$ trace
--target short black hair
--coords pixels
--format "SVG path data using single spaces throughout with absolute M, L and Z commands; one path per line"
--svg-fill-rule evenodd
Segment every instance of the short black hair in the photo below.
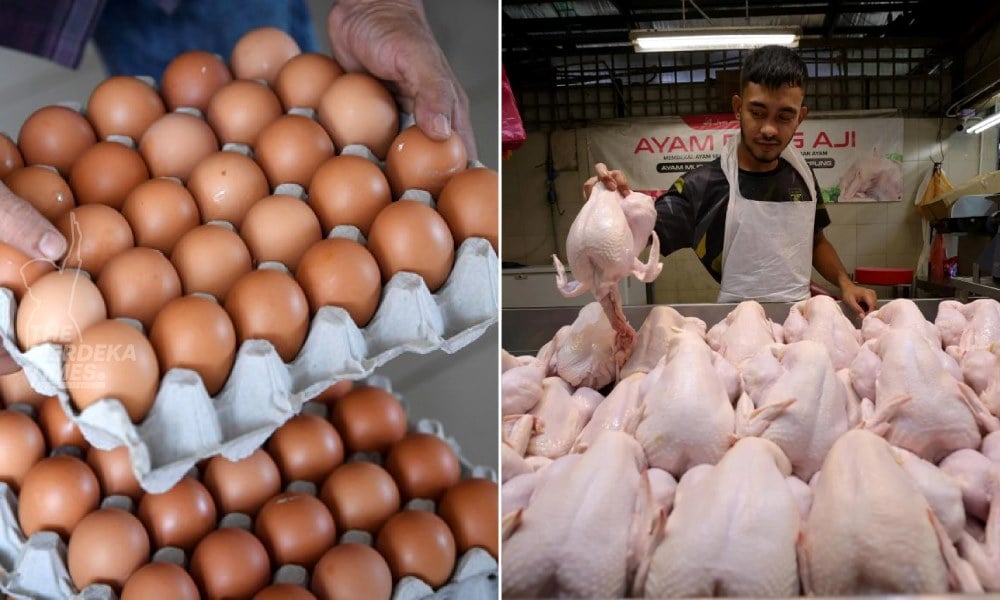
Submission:
M 807 74 L 806 64 L 796 52 L 786 47 L 774 45 L 760 47 L 749 53 L 744 60 L 740 77 L 740 91 L 743 91 L 748 83 L 754 83 L 770 89 L 777 89 L 787 85 L 805 89 Z

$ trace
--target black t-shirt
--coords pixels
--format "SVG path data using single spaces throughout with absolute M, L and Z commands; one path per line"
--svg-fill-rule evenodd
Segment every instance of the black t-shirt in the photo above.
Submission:
M 657 220 L 655 230 L 660 242 L 661 254 L 665 256 L 683 248 L 691 247 L 714 278 L 721 282 L 721 258 L 724 241 L 726 214 L 729 197 L 729 185 L 721 166 L 721 159 L 717 159 L 681 176 L 666 193 L 656 199 Z M 772 202 L 807 201 L 811 200 L 805 180 L 785 159 L 779 157 L 779 164 L 774 170 L 766 172 L 739 171 L 740 194 L 745 198 L 757 201 Z M 817 233 L 831 223 L 822 201 L 815 175 L 812 182 L 818 199 L 813 229 Z

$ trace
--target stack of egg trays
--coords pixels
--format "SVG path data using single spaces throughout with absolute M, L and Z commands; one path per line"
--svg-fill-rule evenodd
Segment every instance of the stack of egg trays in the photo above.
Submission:
M 208 395 L 197 372 L 176 367 L 163 375 L 153 408 L 140 424 L 133 424 L 118 399 L 106 398 L 78 413 L 71 405 L 63 377 L 63 347 L 45 343 L 21 353 L 14 334 L 16 306 L 11 290 L 0 288 L 0 343 L 23 369 L 31 386 L 43 396 L 59 396 L 60 404 L 90 444 L 105 451 L 122 445 L 128 446 L 137 478 L 146 491 L 157 493 L 171 488 L 198 461 L 219 454 L 231 459 L 243 458 L 262 444 L 276 428 L 300 411 L 303 404 L 339 380 L 365 378 L 378 367 L 406 352 L 425 354 L 439 349 L 452 354 L 476 339 L 498 319 L 498 259 L 487 239 L 469 238 L 459 246 L 452 271 L 443 286 L 432 295 L 419 275 L 406 272 L 396 273 L 384 287 L 380 304 L 370 323 L 361 330 L 342 307 L 321 307 L 311 322 L 307 338 L 298 356 L 290 363 L 283 362 L 270 342 L 263 340 L 247 340 L 239 347 L 233 369 L 223 389 L 213 398 Z M 355 227 L 335 228 L 331 234 L 363 239 Z
M 73 585 L 66 566 L 66 545 L 55 532 L 39 532 L 26 539 L 17 521 L 17 497 L 6 483 L 0 482 L 0 573 L 0 591 L 16 599 L 48 600 L 52 599 L 113 600 L 117 597 L 108 585 L 93 584 L 78 592 Z M 498 565 L 496 559 L 483 549 L 473 548 L 459 557 L 449 582 L 435 592 L 427 583 L 413 576 L 403 577 L 394 587 L 392 600 L 453 599 L 485 600 L 498 598 Z M 497 473 L 493 467 L 475 466 L 464 457 L 456 441 L 445 434 L 442 424 L 435 420 L 423 419 L 409 424 L 408 430 L 436 435 L 448 443 L 459 458 L 461 479 L 482 478 L 497 482 Z M 277 569 L 273 579 L 275 583 L 308 584 L 308 574 L 301 566 L 286 565 Z M 166 547 L 153 554 L 153 561 L 173 562 L 182 566 L 186 555 L 179 548 Z M 365 531 L 349 530 L 338 534 L 338 543 L 352 542 L 373 545 L 372 536 Z M 250 527 L 250 517 L 239 513 L 222 516 L 220 526 Z M 131 499 L 123 496 L 110 496 L 103 500 L 101 507 L 113 506 L 135 512 Z M 413 499 L 402 508 L 433 511 L 437 508 L 431 500 Z M 315 494 L 316 486 L 305 482 L 292 482 L 285 489 Z M 371 376 L 364 383 L 392 391 L 389 380 L 380 376 Z M 372 453 L 356 453 L 346 459 L 380 462 L 380 456 Z M 314 405 L 320 413 L 324 406 Z M 400 398 L 405 410 L 407 404 Z

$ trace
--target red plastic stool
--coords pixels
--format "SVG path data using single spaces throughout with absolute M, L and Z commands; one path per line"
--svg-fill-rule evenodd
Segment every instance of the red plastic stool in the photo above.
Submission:
M 902 297 L 911 298 L 914 269 L 902 268 L 878 267 L 856 267 L 854 274 L 854 281 L 859 284 L 889 286 L 893 287 L 893 297 L 898 298 Z

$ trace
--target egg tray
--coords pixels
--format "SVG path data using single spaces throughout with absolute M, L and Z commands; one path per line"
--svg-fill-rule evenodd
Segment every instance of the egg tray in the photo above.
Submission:
M 470 237 L 459 246 L 453 268 L 445 284 L 433 295 L 419 275 L 400 271 L 384 286 L 378 310 L 365 329 L 358 328 L 347 312 L 339 307 L 322 307 L 313 318 L 303 347 L 292 363 L 284 363 L 268 340 L 247 340 L 239 347 L 232 371 L 222 390 L 213 398 L 209 396 L 198 373 L 177 367 L 164 373 L 153 406 L 141 424 L 133 424 L 118 399 L 106 398 L 77 413 L 71 405 L 63 377 L 63 351 L 57 344 L 43 344 L 21 353 L 15 340 L 16 305 L 11 290 L 0 289 L 0 334 L 4 348 L 23 369 L 32 389 L 45 396 L 58 395 L 60 404 L 90 444 L 105 451 L 124 444 L 129 448 L 136 477 L 145 491 L 159 493 L 171 488 L 198 461 L 219 454 L 234 461 L 250 454 L 279 426 L 299 412 L 303 404 L 339 380 L 364 378 L 382 365 L 406 352 L 425 354 L 439 349 L 452 354 L 476 339 L 498 319 L 498 259 L 488 240 Z M 350 235 L 335 228 L 331 235 Z
M 20 528 L 17 517 L 17 497 L 8 484 L 0 483 L 0 591 L 12 598 L 38 600 L 61 599 L 88 600 L 113 600 L 118 597 L 109 585 L 93 584 L 79 591 L 74 587 L 66 566 L 66 546 L 57 533 L 42 531 L 26 539 Z M 474 547 L 458 557 L 450 581 L 436 591 L 424 581 L 412 576 L 404 577 L 394 586 L 392 600 L 451 599 L 489 600 L 498 598 L 498 563 L 487 551 Z M 463 456 L 456 441 L 445 434 L 443 425 L 437 420 L 423 419 L 409 424 L 408 430 L 436 435 L 448 443 L 459 459 L 461 479 L 481 478 L 497 482 L 497 471 L 491 467 L 474 465 Z M 292 583 L 307 587 L 308 574 L 304 568 L 294 565 L 285 565 L 278 568 L 272 578 L 273 583 Z M 168 547 L 157 550 L 152 557 L 153 561 L 173 562 L 184 567 L 184 552 L 176 548 Z M 355 529 L 339 533 L 337 543 L 353 542 L 373 545 L 372 535 Z M 240 513 L 230 513 L 219 520 L 220 527 L 232 526 L 250 529 L 250 518 Z M 113 506 L 134 512 L 135 506 L 129 498 L 122 496 L 110 496 L 103 499 L 101 507 Z M 434 511 L 436 505 L 430 500 L 415 499 L 407 503 L 403 509 Z M 285 489 L 316 494 L 315 485 L 303 482 L 291 482 Z M 373 376 L 365 380 L 366 385 L 377 386 L 392 392 L 388 378 Z M 347 459 L 380 462 L 379 455 L 358 453 Z M 407 404 L 400 398 L 405 411 Z

